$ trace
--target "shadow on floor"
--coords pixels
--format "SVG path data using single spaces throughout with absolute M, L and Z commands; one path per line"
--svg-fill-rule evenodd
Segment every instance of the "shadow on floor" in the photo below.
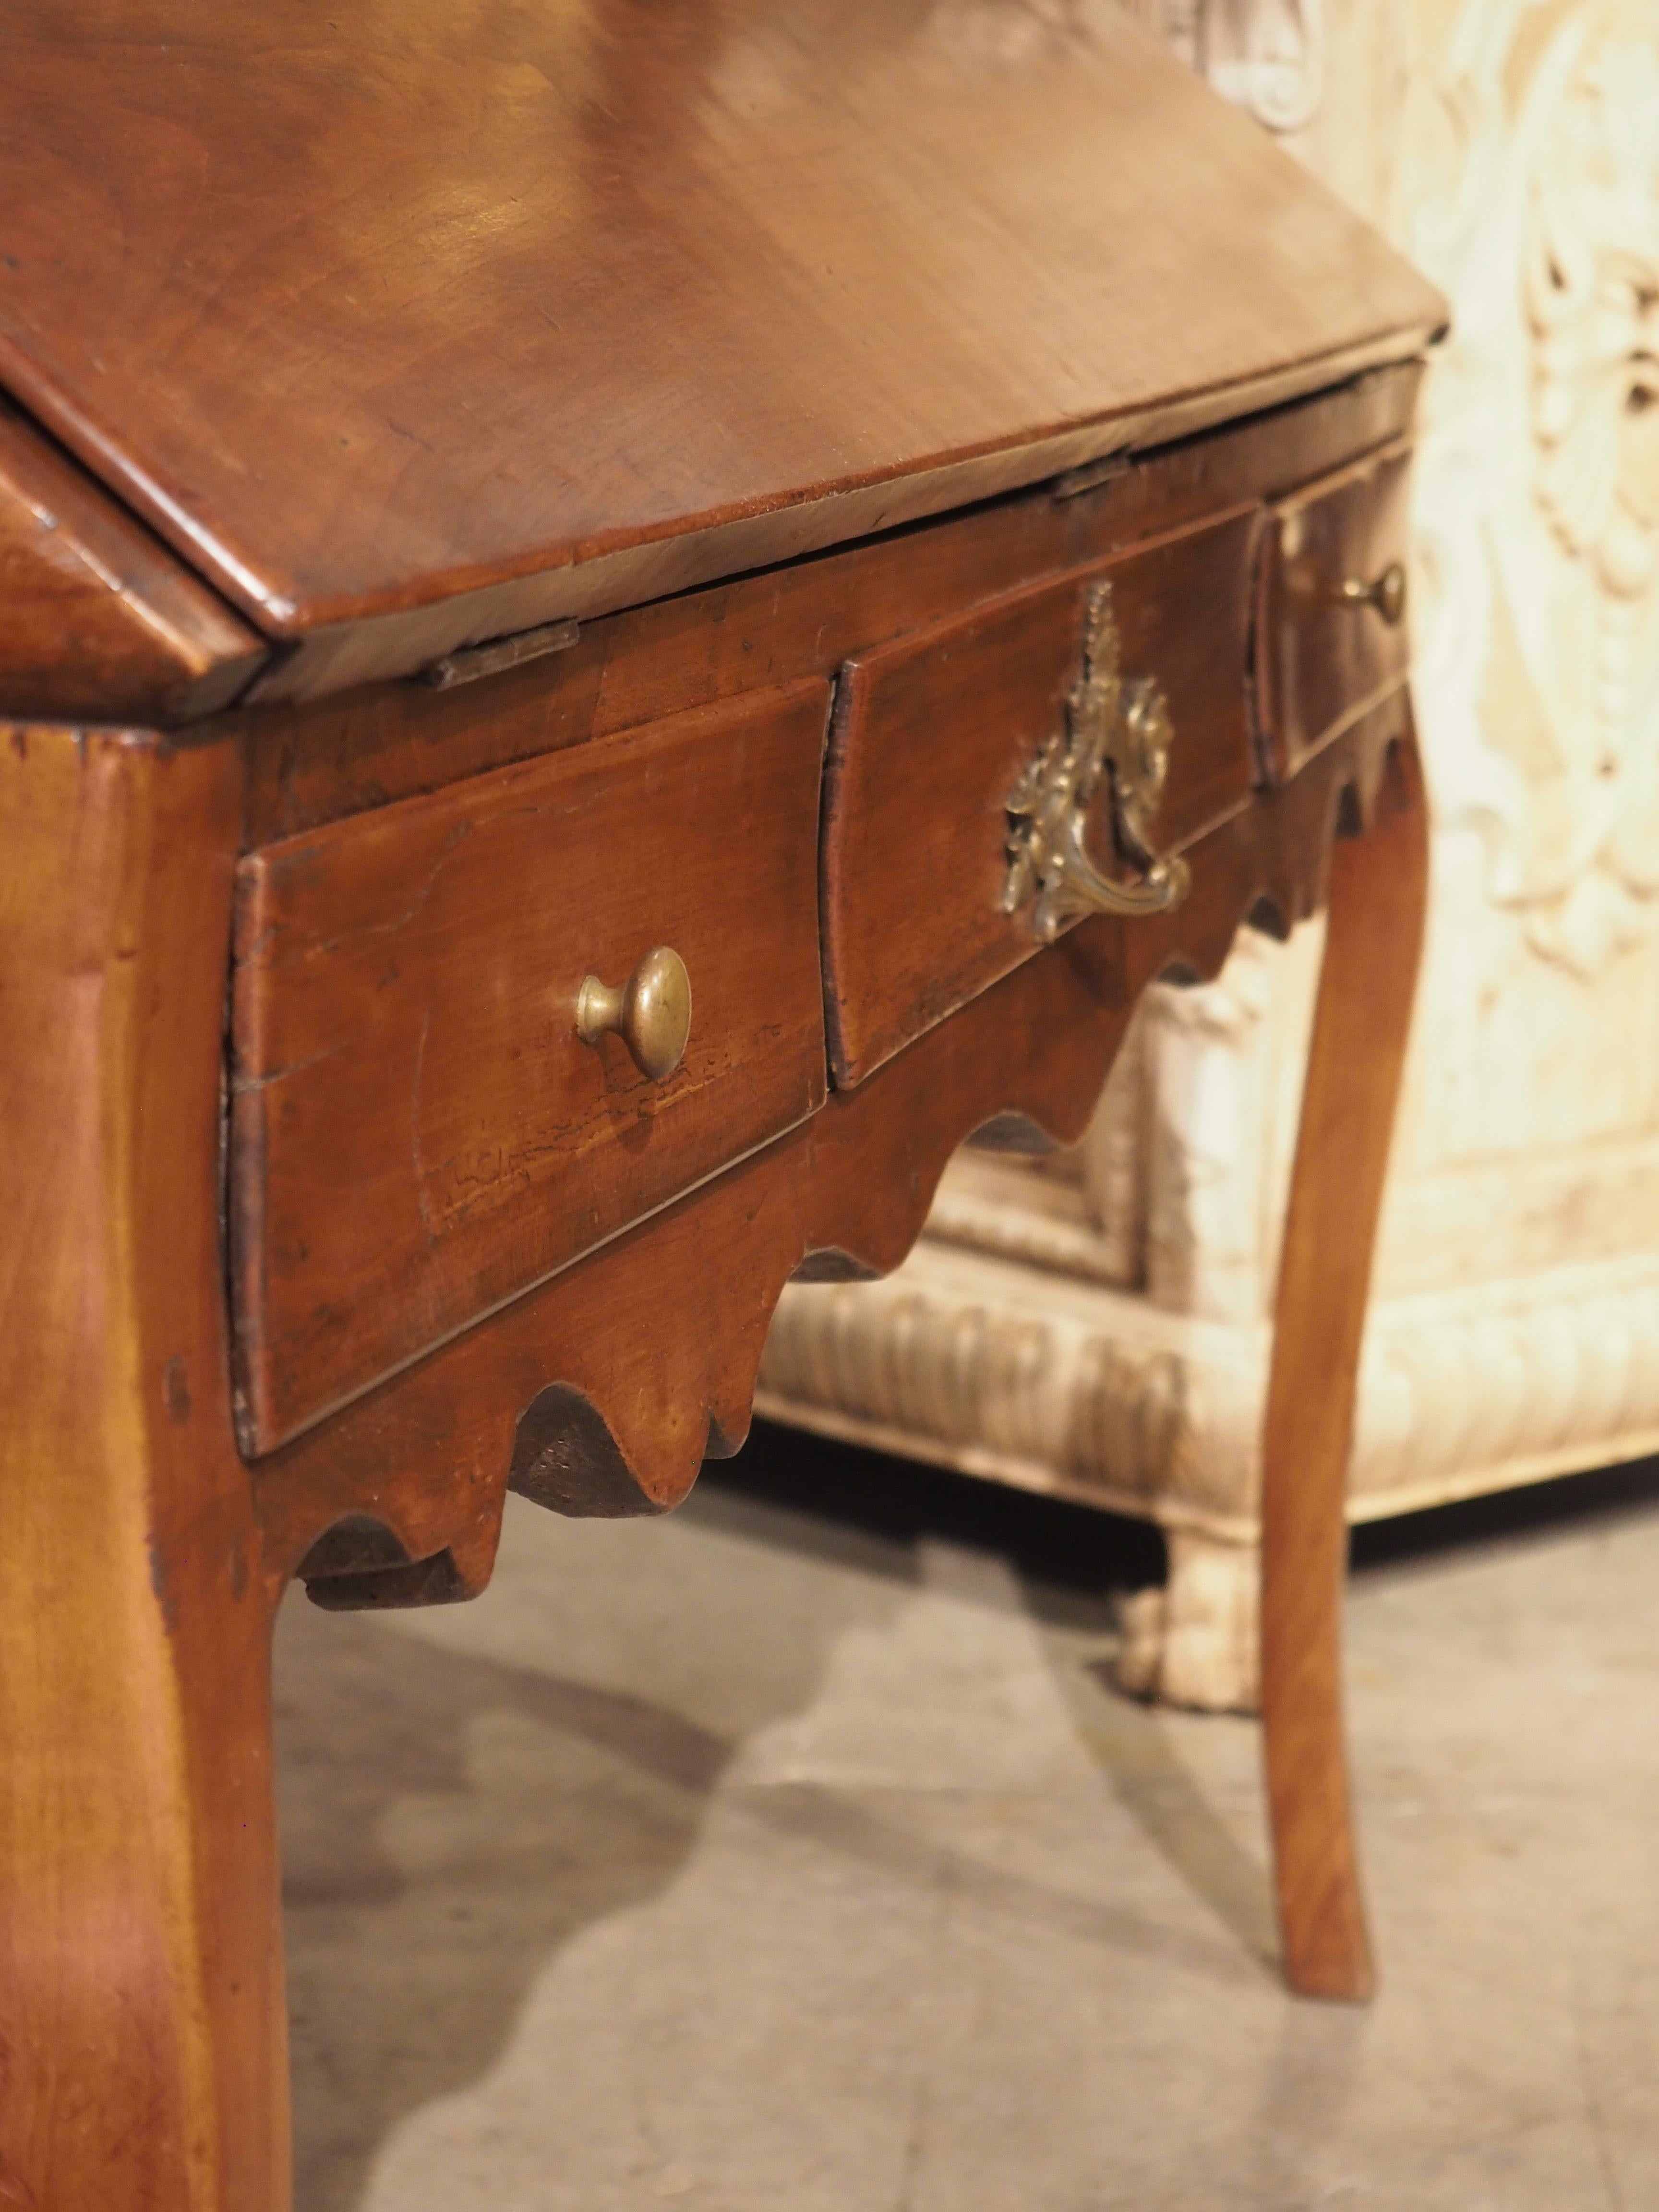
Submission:
M 580 1929 L 654 1895 L 682 1863 L 731 1746 L 667 1710 L 389 1635 L 380 1620 L 308 1613 L 301 1600 L 287 1607 L 278 1638 L 276 1723 L 298 2142 L 296 2201 L 305 2212 L 345 2212 L 358 2202 L 370 2158 L 399 2115 L 471 2080 L 495 2055 L 534 1972 Z
M 929 1536 L 1003 1558 L 1019 1577 L 1039 1617 L 1110 1629 L 1110 1594 L 1160 1583 L 1166 1572 L 1162 1531 L 1146 1522 L 757 1420 L 743 1451 L 734 1460 L 708 1463 L 688 1510 L 708 1509 L 716 1496 L 743 1497 L 791 1508 L 801 1541 L 817 1552 L 857 1541 L 859 1563 L 891 1571 Z
M 1117 1699 L 1103 1681 L 1114 1623 L 1109 1593 L 1161 1577 L 1162 1540 L 1145 1524 L 759 1424 L 740 1458 L 710 1468 L 684 1511 L 705 1564 L 656 1551 L 652 1585 L 628 1622 L 583 1652 L 586 1680 L 501 1660 L 385 1620 L 321 1615 L 292 1599 L 278 1631 L 278 1738 L 302 2212 L 352 2212 L 376 2152 L 403 2117 L 477 2079 L 501 2051 L 532 1981 L 577 1934 L 660 1895 L 695 1850 L 712 1791 L 746 1735 L 812 1702 L 829 1654 L 850 1620 L 877 1621 L 917 1578 L 919 1547 L 930 1540 L 996 1557 L 1016 1576 L 1091 1755 L 1139 1828 L 1231 1939 L 1267 1972 L 1274 1949 L 1264 1863 L 1218 1814 L 1188 1757 L 1205 1724 Z M 1473 1547 L 1520 1542 L 1659 1499 L 1659 1462 L 1564 1480 L 1358 1530 L 1352 1548 L 1360 1573 L 1421 1569 Z M 861 1814 L 780 1796 L 769 1818 L 829 1829 L 852 1857 L 890 1857 L 897 1845 Z M 626 1562 L 612 1558 L 605 1591 L 585 1601 L 595 1621 L 631 1587 Z M 658 1655 L 644 1671 L 611 1670 L 603 1653 L 650 1648 Z M 1034 1905 L 1003 1882 L 994 1901 L 1021 1917 Z M 676 1674 L 702 1662 L 703 1689 L 694 1695 Z
M 1050 1656 L 1081 1736 L 1114 1793 L 1157 1852 L 1262 1972 L 1277 1975 L 1278 1937 L 1264 1858 L 1248 1852 L 1217 1814 L 1182 1757 L 1166 1716 L 1115 1691 L 1109 1654 L 1116 1641 L 1115 1595 L 1161 1582 L 1166 1571 L 1163 1533 L 1150 1523 L 757 1421 L 744 1453 L 706 1469 L 700 1489 L 787 1504 L 802 1516 L 801 1532 L 852 1527 L 902 1557 L 925 1538 L 994 1553 L 1018 1577 L 1024 1602 L 1037 1623 L 1066 1640 Z
M 1356 1573 L 1434 1562 L 1474 1548 L 1491 1549 L 1549 1536 L 1571 1528 L 1616 1518 L 1659 1503 L 1659 1456 L 1551 1480 L 1396 1517 L 1360 1524 L 1351 1534 L 1351 1561 Z
M 1159 1583 L 1166 1572 L 1162 1534 L 1150 1523 L 756 1420 L 748 1444 L 735 1460 L 706 1466 L 694 1503 L 713 1490 L 764 1498 L 830 1528 L 907 1546 L 928 1534 L 1004 1557 L 1057 1616 L 1077 1611 L 1072 1601 L 1083 1600 L 1082 1620 L 1097 1619 L 1103 1595 Z M 1659 1499 L 1659 1457 L 1566 1476 L 1354 1527 L 1350 1556 L 1356 1572 L 1529 1538 L 1643 1508 Z
M 370 2160 L 402 2116 L 474 2081 L 495 2059 L 535 1975 L 584 1928 L 648 1901 L 674 1880 L 695 1847 L 712 1788 L 747 1733 L 810 1703 L 850 1607 L 865 1618 L 916 1580 L 918 1544 L 931 1535 L 1007 1559 L 1038 1614 L 1103 1637 L 1111 1629 L 1106 1590 L 1161 1573 L 1161 1540 L 1148 1528 L 760 1425 L 741 1459 L 709 1468 L 682 1518 L 744 1553 L 717 1583 L 689 1586 L 651 1568 L 662 1584 L 632 1632 L 664 1646 L 666 1686 L 658 1696 L 628 1696 L 472 1653 L 380 1619 L 319 1614 L 292 1593 L 277 1632 L 276 1715 L 298 2142 L 297 2201 L 306 2212 L 347 2212 L 360 2201 Z M 704 1653 L 720 1635 L 734 1641 L 714 1672 L 747 1677 L 726 1726 L 705 1728 L 688 1718 L 672 1679 L 675 1648 Z M 1158 1747 L 1149 1739 L 1127 1764 L 1159 1766 Z M 722 1619 L 746 1593 L 743 1620 Z M 1131 1732 L 1152 1717 L 1125 1713 Z
M 1081 1736 L 1114 1792 L 1156 1850 L 1262 1971 L 1278 1975 L 1278 1938 L 1267 1871 L 1220 1820 L 1182 1757 L 1164 1713 L 1119 1694 L 1112 1676 L 1116 1594 L 1161 1582 L 1166 1571 L 1163 1533 L 1150 1523 L 757 1420 L 746 1447 L 733 1461 L 709 1463 L 686 1510 L 719 1514 L 727 1500 L 787 1508 L 778 1534 L 817 1555 L 854 1559 L 867 1571 L 908 1572 L 917 1545 L 927 1539 L 996 1555 L 1013 1571 L 1033 1619 L 1064 1640 L 1050 1655 Z

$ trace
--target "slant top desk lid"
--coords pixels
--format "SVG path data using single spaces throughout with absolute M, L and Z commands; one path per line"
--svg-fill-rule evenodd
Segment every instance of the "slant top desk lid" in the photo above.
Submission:
M 1443 319 L 1440 299 L 1378 236 L 1103 0 L 12 0 L 0 70 L 0 382 L 267 634 L 336 654 L 335 682 L 562 614 L 584 615 L 842 539 L 1279 400 L 1419 349 Z

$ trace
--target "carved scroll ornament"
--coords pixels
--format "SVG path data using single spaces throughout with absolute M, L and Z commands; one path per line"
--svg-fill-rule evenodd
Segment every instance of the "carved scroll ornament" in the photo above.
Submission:
M 1419 688 L 1442 829 L 1478 831 L 1489 854 L 1489 896 L 1520 917 L 1531 950 L 1589 981 L 1659 929 L 1659 15 L 1647 0 L 1588 0 L 1557 11 L 1553 35 L 1534 46 L 1522 37 L 1528 0 L 1470 0 L 1452 49 L 1458 68 L 1437 96 L 1463 151 L 1460 176 L 1419 210 L 1410 246 L 1454 298 L 1454 339 L 1431 381 L 1415 516 L 1430 614 L 1419 626 Z

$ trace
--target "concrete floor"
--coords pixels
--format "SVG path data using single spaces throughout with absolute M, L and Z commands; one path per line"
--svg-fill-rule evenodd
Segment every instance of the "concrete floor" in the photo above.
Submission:
M 495 1586 L 476 1606 L 372 1619 L 285 1608 L 277 1662 L 301 2212 L 1652 2212 L 1659 2188 L 1659 1474 L 1638 1469 L 1368 1533 L 1362 1540 L 1351 1615 L 1352 1724 L 1383 1994 L 1369 2011 L 1293 2003 L 1275 1983 L 1254 1725 L 1141 1710 L 1105 1686 L 1112 1616 L 1098 1591 L 1153 1571 L 1142 1531 L 771 1431 L 744 1457 L 666 1522 L 568 1523 L 512 1503 Z

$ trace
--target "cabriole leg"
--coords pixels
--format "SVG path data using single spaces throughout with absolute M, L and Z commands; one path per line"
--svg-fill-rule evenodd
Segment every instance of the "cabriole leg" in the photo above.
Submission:
M 1395 750 L 1365 834 L 1338 840 L 1333 856 L 1328 931 L 1283 1249 L 1264 1438 L 1261 1663 L 1265 1748 L 1285 1972 L 1292 1989 L 1309 1996 L 1362 2001 L 1375 1985 L 1349 1807 L 1340 1684 L 1340 1601 L 1346 1560 L 1345 1499 L 1357 1376 L 1376 1230 L 1416 979 L 1426 892 L 1427 829 L 1419 766 L 1410 737 Z

